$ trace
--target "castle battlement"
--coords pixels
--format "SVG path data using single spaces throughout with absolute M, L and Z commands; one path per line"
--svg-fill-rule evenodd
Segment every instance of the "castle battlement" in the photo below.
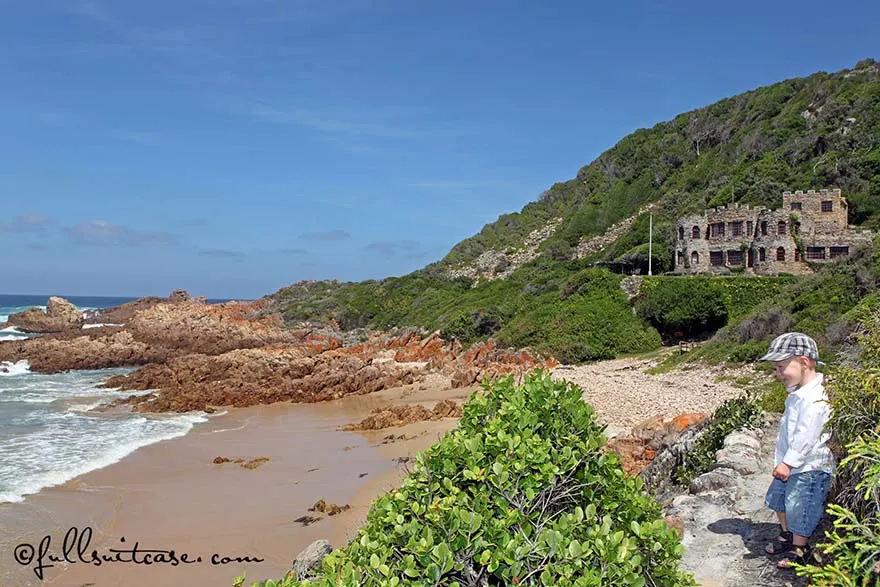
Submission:
M 783 197 L 800 196 L 811 196 L 815 195 L 833 197 L 842 197 L 842 190 L 839 188 L 832 188 L 830 189 L 822 189 L 820 190 L 810 189 L 805 192 L 803 190 L 787 191 L 783 191 Z

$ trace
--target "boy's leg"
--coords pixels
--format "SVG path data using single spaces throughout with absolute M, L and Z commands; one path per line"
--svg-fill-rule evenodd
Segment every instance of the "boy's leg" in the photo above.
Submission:
M 811 471 L 790 476 L 785 506 L 788 526 L 793 535 L 794 554 L 796 559 L 804 559 L 809 553 L 807 546 L 808 541 L 817 526 L 824 512 L 826 499 L 830 484 L 830 474 L 822 471 Z M 779 566 L 787 566 L 790 561 L 782 560 Z
M 787 484 L 778 479 L 774 479 L 768 489 L 765 499 L 765 503 L 768 507 L 776 512 L 780 527 L 780 532 L 775 539 L 768 543 L 765 547 L 765 552 L 772 555 L 784 553 L 790 550 L 792 542 L 792 536 L 789 532 L 786 513 L 786 496 Z

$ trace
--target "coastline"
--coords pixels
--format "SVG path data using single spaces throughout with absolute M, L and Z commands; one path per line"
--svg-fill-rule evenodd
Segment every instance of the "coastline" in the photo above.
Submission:
M 280 402 L 243 408 L 222 408 L 226 412 L 197 425 L 184 436 L 144 446 L 117 462 L 31 496 L 22 503 L 0 505 L 0 547 L 9 562 L 16 546 L 25 542 L 36 550 L 46 535 L 50 538 L 49 552 L 59 557 L 66 532 L 71 528 L 79 530 L 87 557 L 93 550 L 111 559 L 99 566 L 86 562 L 54 561 L 42 581 L 32 572 L 37 563 L 1 566 L 0 582 L 17 585 L 124 586 L 189 583 L 227 585 L 237 576 L 246 572 L 246 583 L 283 576 L 298 553 L 315 540 L 327 538 L 336 549 L 355 537 L 375 498 L 398 485 L 408 469 L 406 459 L 427 448 L 458 424 L 456 418 L 422 421 L 378 430 L 344 431 L 339 427 L 359 422 L 376 408 L 400 404 L 421 404 L 429 410 L 443 399 L 462 404 L 479 385 L 452 389 L 450 379 L 436 372 L 418 383 L 316 403 Z M 701 369 L 686 373 L 651 375 L 645 371 L 657 358 L 628 358 L 581 366 L 560 366 L 552 374 L 584 385 L 584 399 L 593 405 L 600 421 L 619 433 L 646 417 L 669 417 L 696 409 L 710 410 L 726 398 L 739 395 L 739 390 L 725 382 L 713 381 L 714 371 Z M 149 565 L 131 563 L 131 549 L 136 546 L 143 563 L 145 550 L 161 550 L 166 560 Z M 351 508 L 335 516 L 308 511 L 319 500 Z M 234 462 L 214 463 L 217 457 L 250 461 L 264 456 L 268 461 L 249 470 Z M 318 516 L 322 519 L 307 526 L 296 521 L 303 516 Z M 112 561 L 114 550 L 123 552 L 123 562 Z M 90 527 L 92 536 L 81 535 Z
M 190 583 L 225 585 L 245 571 L 248 581 L 280 577 L 289 569 L 294 556 L 316 539 L 327 538 L 335 548 L 344 545 L 364 521 L 374 498 L 400 481 L 406 466 L 395 461 L 400 456 L 411 456 L 434 443 L 456 420 L 420 422 L 396 428 L 366 432 L 342 431 L 338 427 L 358 421 L 376 407 L 396 403 L 432 403 L 449 397 L 463 401 L 476 388 L 419 390 L 412 386 L 401 387 L 317 404 L 284 403 L 227 409 L 227 414 L 197 425 L 184 436 L 141 447 L 118 462 L 80 476 L 60 486 L 47 488 L 20 503 L 0 504 L 0 547 L 10 565 L 2 564 L 2 583 L 16 585 L 131 586 Z M 59 562 L 46 569 L 42 582 L 33 572 L 36 562 L 24 567 L 11 561 L 16 545 L 27 543 L 36 549 L 45 536 L 50 536 L 49 552 L 61 556 L 65 534 L 74 527 L 80 534 L 92 528 L 87 550 L 111 556 L 110 550 L 174 550 L 179 560 L 186 552 L 190 561 L 202 556 L 202 562 L 175 565 L 110 562 L 101 565 Z M 332 517 L 307 511 L 319 499 L 342 505 L 351 505 L 351 509 Z M 214 464 L 215 457 L 251 459 L 267 456 L 270 460 L 251 470 L 232 462 Z M 263 559 L 259 561 L 213 564 L 210 559 L 216 553 L 218 557 Z M 308 527 L 293 521 L 306 514 L 323 517 Z M 391 433 L 416 437 L 382 445 L 382 439 Z

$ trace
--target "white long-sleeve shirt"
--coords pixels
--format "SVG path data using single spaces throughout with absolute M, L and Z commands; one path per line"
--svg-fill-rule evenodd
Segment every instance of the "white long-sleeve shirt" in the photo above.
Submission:
M 832 473 L 834 469 L 834 456 L 827 444 L 831 434 L 823 428 L 830 418 L 831 408 L 824 390 L 824 376 L 818 372 L 810 382 L 798 389 L 789 389 L 776 443 L 775 465 L 784 462 L 791 467 L 791 473 L 796 474 L 813 470 L 820 470 Z

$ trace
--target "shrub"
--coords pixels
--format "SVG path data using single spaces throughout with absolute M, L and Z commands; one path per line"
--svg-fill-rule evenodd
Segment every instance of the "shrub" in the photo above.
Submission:
M 715 461 L 715 454 L 722 446 L 724 438 L 734 430 L 745 427 L 755 427 L 761 425 L 763 417 L 761 410 L 756 403 L 746 396 L 726 400 L 713 414 L 706 430 L 696 442 L 692 451 L 687 454 L 683 463 L 674 473 L 675 480 L 682 485 L 688 485 L 696 477 L 708 471 Z
M 678 333 L 683 333 L 691 337 L 699 336 L 716 330 L 726 323 L 728 315 L 722 294 L 714 287 L 701 287 L 687 278 L 678 278 L 656 282 L 636 305 L 639 315 L 646 320 L 667 338 L 672 338 Z
M 753 340 L 741 345 L 732 347 L 728 355 L 728 360 L 732 362 L 744 363 L 756 361 L 767 352 L 768 344 L 761 340 Z
M 545 354 L 550 354 L 563 363 L 581 363 L 587 361 L 613 358 L 622 353 L 646 352 L 658 348 L 662 342 L 658 333 L 641 322 L 631 311 L 622 292 L 618 291 L 613 296 L 601 291 L 593 292 L 586 295 L 572 295 L 563 300 L 537 304 L 531 313 L 517 316 L 501 330 L 498 336 L 499 343 L 510 346 L 523 347 L 529 346 Z
M 758 404 L 761 409 L 767 412 L 780 413 L 784 413 L 784 406 L 788 393 L 785 387 L 781 382 L 774 380 L 759 388 L 758 393 Z
M 300 583 L 288 578 L 283 585 L 349 586 L 408 585 L 443 585 L 676 586 L 694 585 L 693 578 L 677 569 L 683 549 L 676 535 L 660 518 L 661 508 L 655 500 L 642 491 L 642 480 L 625 475 L 617 456 L 604 449 L 605 440 L 592 408 L 581 400 L 582 390 L 569 382 L 555 381 L 545 372 L 538 371 L 527 376 L 522 386 L 514 386 L 512 377 L 485 386 L 486 395 L 474 395 L 465 406 L 459 427 L 418 457 L 412 471 L 400 487 L 376 499 L 359 534 L 349 545 L 326 556 L 319 577 Z
M 448 340 L 455 338 L 466 344 L 481 338 L 491 336 L 500 329 L 504 316 L 497 310 L 493 308 L 461 312 L 441 330 L 441 336 Z

